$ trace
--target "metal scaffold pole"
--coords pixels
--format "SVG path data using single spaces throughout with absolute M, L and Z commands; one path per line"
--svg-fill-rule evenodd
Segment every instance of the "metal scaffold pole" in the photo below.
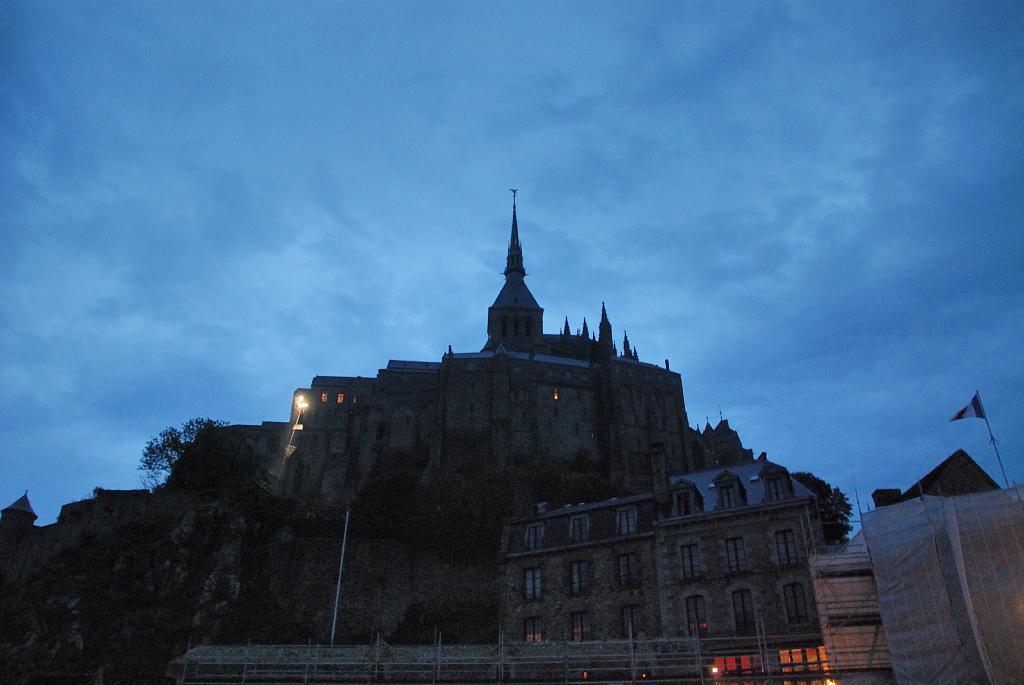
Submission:
M 350 510 L 346 511 L 338 574 L 337 579 L 330 639 L 330 645 L 334 647 L 335 641 L 335 636 L 340 596 L 340 589 L 344 563 L 347 540 L 347 534 L 349 522 Z

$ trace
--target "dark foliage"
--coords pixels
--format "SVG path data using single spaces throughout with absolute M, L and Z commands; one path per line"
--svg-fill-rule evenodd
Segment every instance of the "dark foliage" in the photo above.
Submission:
M 187 447 L 193 443 L 201 431 L 207 428 L 228 425 L 224 422 L 198 417 L 184 422 L 180 430 L 172 426 L 165 429 L 157 436 L 150 439 L 145 446 L 138 468 L 142 473 L 142 482 L 147 488 L 155 490 L 166 482 L 174 466 L 183 455 Z
M 222 489 L 263 490 L 264 482 L 252 446 L 243 435 L 217 422 L 209 421 L 198 430 L 193 440 L 184 444 L 179 457 L 173 465 L 166 483 L 166 488 L 187 490 Z
M 810 490 L 816 495 L 826 544 L 839 544 L 847 541 L 849 532 L 853 529 L 850 523 L 852 507 L 845 493 L 810 472 L 793 472 L 792 477 Z

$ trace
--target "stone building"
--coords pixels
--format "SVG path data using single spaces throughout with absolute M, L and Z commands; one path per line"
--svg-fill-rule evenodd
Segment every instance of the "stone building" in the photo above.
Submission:
M 513 520 L 506 527 L 503 541 L 501 594 L 502 626 L 512 640 L 568 639 L 572 640 L 694 636 L 728 637 L 752 635 L 759 631 L 776 636 L 819 633 L 808 561 L 810 551 L 823 545 L 823 535 L 813 494 L 789 476 L 788 470 L 762 457 L 752 462 L 658 478 L 652 493 L 548 510 L 542 504 L 533 515 Z M 654 472 L 668 472 L 655 459 Z
M 663 365 L 645 363 L 624 334 L 621 353 L 613 339 L 613 327 L 603 304 L 596 334 L 591 332 L 586 319 L 575 333 L 566 319 L 558 333 L 544 333 L 544 311 L 528 288 L 514 202 L 504 282 L 487 314 L 485 343 L 479 351 L 459 352 L 449 348 L 439 361 L 391 361 L 372 378 L 317 375 L 309 386 L 294 391 L 289 420 L 248 427 L 281 495 L 328 505 L 350 496 L 371 470 L 382 465 L 402 464 L 436 474 L 469 461 L 498 468 L 539 462 L 578 463 L 581 458 L 602 465 L 610 479 L 628 493 L 648 491 L 651 486 L 651 450 L 663 452 L 672 473 L 752 461 L 726 420 L 699 433 L 688 425 L 680 374 Z

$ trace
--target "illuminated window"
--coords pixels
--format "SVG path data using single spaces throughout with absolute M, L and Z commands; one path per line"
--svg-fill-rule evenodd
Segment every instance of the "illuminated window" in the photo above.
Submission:
M 541 568 L 533 568 L 524 570 L 524 594 L 526 599 L 538 599 L 542 597 L 541 578 Z
M 589 561 L 585 560 L 571 562 L 570 569 L 570 588 L 571 594 L 575 595 L 580 594 L 588 588 L 590 576 L 589 565 Z
M 556 386 L 553 390 L 553 400 L 557 401 L 559 398 L 559 392 L 557 387 Z
M 325 404 L 328 400 L 328 393 L 324 392 L 321 396 L 321 402 Z
M 524 620 L 524 640 L 527 642 L 540 642 L 542 638 L 540 617 L 531 617 Z
M 357 401 L 358 399 L 356 395 L 353 395 L 352 398 L 352 405 L 357 404 Z
M 543 544 L 544 528 L 544 524 L 539 523 L 527 526 L 524 540 L 526 548 L 531 550 L 540 548 Z
M 571 641 L 582 641 L 591 639 L 591 633 L 589 615 L 585 610 L 580 612 L 573 612 L 571 615 Z
M 681 546 L 681 553 L 682 575 L 684 579 L 695 579 L 703 576 L 702 562 L 698 544 L 694 543 Z
M 804 589 L 802 584 L 798 583 L 792 583 L 784 586 L 783 591 L 787 617 L 787 621 L 791 624 L 804 623 L 808 621 L 808 614 Z
M 635 553 L 629 553 L 618 556 L 618 570 L 620 587 L 626 588 L 631 587 L 638 587 L 641 583 L 641 568 L 639 555 Z
M 336 403 L 341 404 L 343 404 L 345 400 L 345 394 L 343 393 L 338 393 L 336 397 Z
M 732 592 L 732 598 L 735 624 L 737 633 L 741 634 L 754 632 L 755 628 L 755 615 L 753 601 L 751 591 L 746 589 L 742 589 Z
M 795 541 L 794 531 L 790 529 L 775 532 L 778 560 L 780 564 L 785 565 L 794 564 L 799 561 L 798 553 Z
M 570 542 L 575 543 L 586 542 L 589 538 L 589 517 L 586 515 L 581 515 L 577 516 L 572 516 L 570 520 L 569 533 Z
M 691 636 L 706 636 L 708 627 L 707 622 L 705 600 L 703 596 L 699 595 L 694 595 L 686 598 L 685 605 L 688 634 Z
M 627 535 L 636 533 L 637 529 L 637 511 L 635 507 L 620 508 L 617 512 L 617 530 L 619 535 Z
M 725 543 L 727 552 L 728 572 L 736 572 L 746 570 L 748 560 L 745 545 L 745 540 L 741 537 L 726 539 Z

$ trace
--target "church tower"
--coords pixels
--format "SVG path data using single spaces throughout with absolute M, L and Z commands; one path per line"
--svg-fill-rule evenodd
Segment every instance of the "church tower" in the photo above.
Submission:
M 505 271 L 505 283 L 488 312 L 488 340 L 484 350 L 497 350 L 499 346 L 512 351 L 529 351 L 542 341 L 543 331 L 543 311 L 524 282 L 526 274 L 517 223 L 515 191 L 513 191 L 513 210 L 511 231 Z

